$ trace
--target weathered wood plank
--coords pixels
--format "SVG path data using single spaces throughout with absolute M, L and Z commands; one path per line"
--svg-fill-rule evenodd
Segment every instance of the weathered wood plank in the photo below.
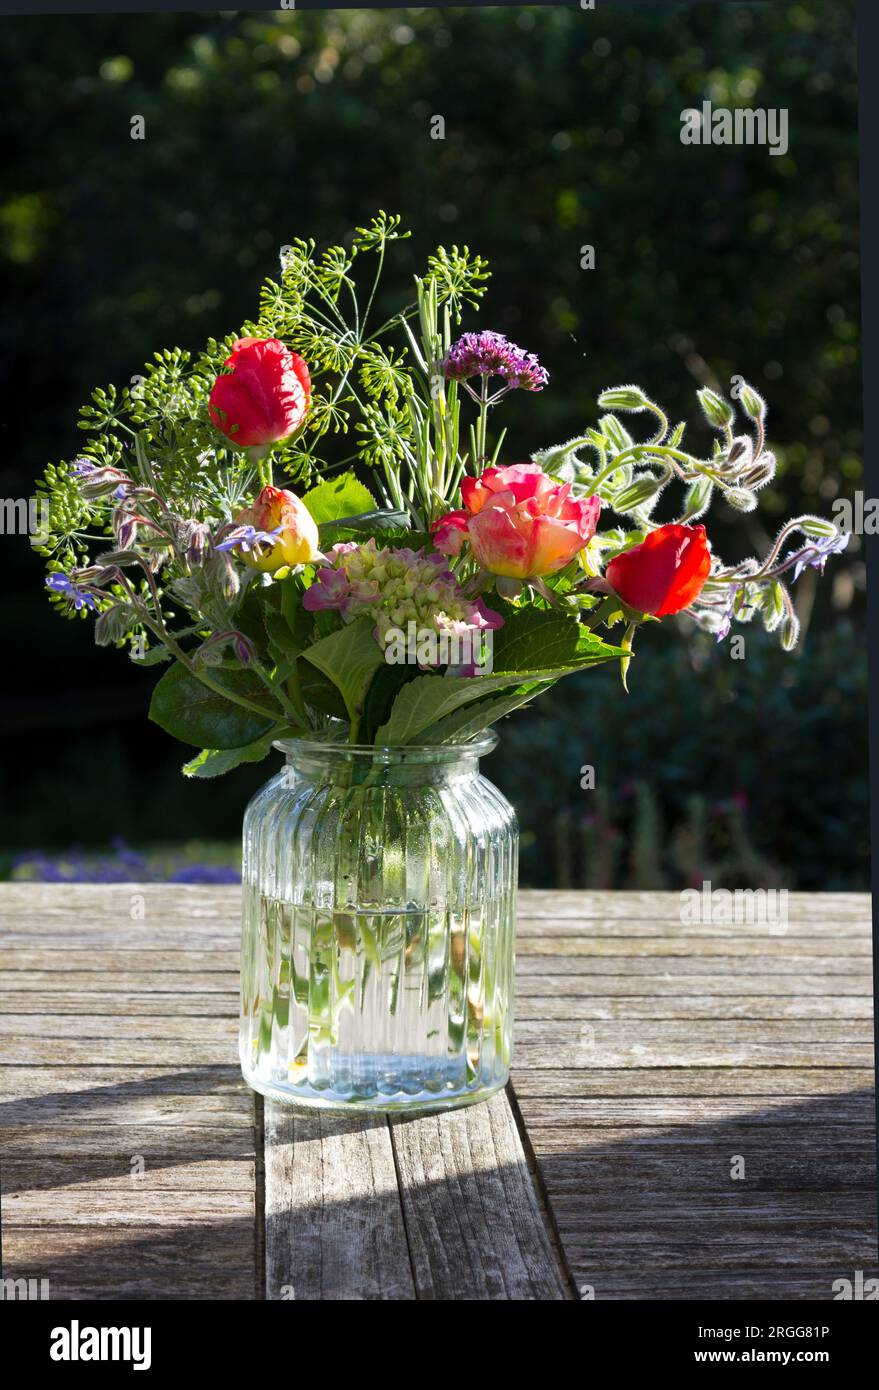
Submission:
M 267 1101 L 265 1108 L 265 1219 L 266 1295 L 267 1299 L 326 1300 L 412 1300 L 415 1292 L 389 1129 L 384 1118 L 361 1117 L 343 1120 L 322 1113 L 302 1114 Z
M 238 1019 L 239 1005 L 237 994 L 212 995 L 205 999 L 188 993 L 120 992 L 102 994 L 65 991 L 52 995 L 52 1017 L 81 1014 L 98 1017 L 115 1015 L 129 1017 L 136 1015 L 199 1018 Z M 0 992 L 0 1014 L 18 1013 L 45 1017 L 46 1009 L 40 996 L 6 990 Z
M 7 1065 L 0 1067 L 0 1096 L 7 1102 L 31 1099 L 37 1107 L 58 1102 L 77 1106 L 83 1115 L 111 1110 L 116 1104 L 155 1098 L 159 1103 L 167 1096 L 185 1096 L 191 1105 L 205 1097 L 234 1097 L 246 1101 L 248 1115 L 253 1116 L 253 1094 L 243 1084 L 239 1065 L 228 1061 L 222 1066 L 179 1068 L 160 1063 L 144 1065 L 131 1073 L 121 1073 L 117 1067 L 100 1066 L 64 1066 L 44 1065 L 36 1070 Z
M 835 1019 L 808 1020 L 730 1019 L 720 1016 L 713 1020 L 668 1020 L 618 1019 L 606 1021 L 569 1019 L 542 1020 L 520 1020 L 516 1025 L 516 1040 L 522 1044 L 537 1042 L 546 1045 L 570 1046 L 573 1040 L 581 1052 L 588 1051 L 590 1046 L 615 1048 L 638 1043 L 706 1045 L 723 1044 L 813 1044 L 873 1045 L 873 1022 Z
M 130 1227 L 116 1228 L 94 1222 L 88 1225 L 42 1225 L 36 1228 L 16 1227 L 4 1231 L 4 1276 L 48 1278 L 52 1300 L 251 1300 L 255 1294 L 254 1216 L 250 1211 L 243 1217 L 231 1214 L 184 1227 L 153 1225 L 141 1236 Z
M 696 941 L 703 938 L 734 939 L 743 933 L 752 934 L 761 930 L 766 934 L 797 939 L 824 939 L 831 946 L 841 939 L 862 938 L 870 932 L 871 924 L 869 906 L 865 908 L 863 915 L 842 916 L 837 920 L 798 913 L 788 918 L 786 926 L 779 926 L 772 933 L 756 924 L 713 922 L 699 923 L 681 922 L 673 917 L 544 917 L 531 915 L 526 905 L 521 903 L 518 918 L 518 938 L 565 941 L 587 935 L 592 938 L 627 940 L 633 938 L 646 938 L 680 936 Z
M 240 888 L 233 886 L 148 884 L 119 884 L 111 885 L 6 883 L 0 903 L 0 923 L 33 922 L 36 928 L 47 921 L 86 916 L 93 922 L 106 922 L 111 928 L 130 921 L 139 926 L 158 918 L 197 930 L 202 925 L 235 920 L 240 907 Z M 680 922 L 681 912 L 680 893 L 638 891 L 522 890 L 520 894 L 520 916 L 523 921 L 547 919 L 556 922 L 618 919 L 645 922 Z M 790 892 L 787 899 L 787 918 L 812 922 L 842 923 L 855 920 L 868 925 L 871 919 L 870 895 L 863 893 L 814 893 Z
M 694 995 L 673 995 L 661 998 L 630 996 L 616 997 L 531 995 L 517 1000 L 516 1017 L 519 1022 L 565 1020 L 574 1022 L 628 1020 L 639 1026 L 641 1021 L 741 1019 L 756 1022 L 775 1020 L 856 1020 L 873 1024 L 873 1002 L 870 995 L 834 996 L 773 996 L 741 995 L 719 998 Z
M 373 1118 L 342 1120 L 321 1115 L 305 1116 L 270 1103 L 266 1108 L 266 1236 L 267 1296 L 332 1299 L 557 1299 L 567 1294 L 537 1200 L 508 1101 L 503 1095 L 472 1109 L 409 1120 Z
M 569 1293 L 546 1227 L 507 1097 L 500 1093 L 486 1103 L 461 1111 L 410 1119 L 392 1118 L 391 1131 L 400 1175 L 402 1198 L 418 1296 L 425 1299 L 562 1300 Z
M 837 1193 L 829 1211 L 826 1194 L 820 1191 L 753 1191 L 749 1189 L 733 1191 L 729 1189 L 708 1194 L 663 1192 L 646 1189 L 636 1192 L 615 1193 L 612 1189 L 588 1190 L 571 1197 L 556 1194 L 552 1211 L 567 1229 L 589 1235 L 600 1226 L 609 1231 L 619 1228 L 628 1230 L 647 1225 L 677 1223 L 682 1231 L 695 1222 L 712 1224 L 717 1229 L 748 1221 L 772 1224 L 776 1222 L 788 1229 L 804 1229 L 812 1224 L 840 1228 L 852 1224 L 866 1227 L 874 1217 L 875 1197 L 865 1188 Z
M 129 887 L 2 887 L 4 995 L 0 1029 L 0 1051 L 10 1064 L 0 1067 L 0 1135 L 4 1277 L 49 1277 L 52 1298 L 251 1299 L 259 1294 L 256 1205 L 257 1154 L 254 1101 L 235 1064 L 237 981 L 236 927 L 225 898 L 221 930 L 215 909 L 200 927 L 198 893 L 145 892 L 143 920 L 129 916 L 136 899 Z
M 177 1123 L 160 1125 L 96 1124 L 83 1125 L 79 1119 L 9 1125 L 5 1121 L 2 1136 L 4 1158 L 22 1158 L 38 1153 L 41 1157 L 74 1159 L 99 1157 L 114 1162 L 117 1171 L 130 1175 L 132 1156 L 141 1156 L 146 1167 L 153 1161 L 191 1157 L 193 1162 L 228 1159 L 253 1161 L 255 1154 L 254 1134 L 250 1125 L 225 1128 L 217 1125 L 203 1126 L 190 1123 L 184 1111 Z M 82 1181 L 78 1174 L 71 1177 L 70 1181 Z
M 558 1132 L 630 1128 L 634 1126 L 656 1127 L 693 1126 L 732 1122 L 740 1126 L 773 1126 L 783 1122 L 786 1126 L 815 1125 L 815 1103 L 813 1097 L 779 1099 L 754 1096 L 710 1097 L 619 1098 L 569 1099 L 563 1108 L 554 1100 L 526 1095 L 519 1091 L 518 1103 L 529 1133 L 539 1127 L 549 1126 Z M 834 1125 L 875 1126 L 875 1098 L 871 1090 L 834 1095 L 832 1107 Z
M 765 1069 L 751 1067 L 733 1068 L 692 1067 L 683 1069 L 663 1067 L 630 1067 L 611 1070 L 595 1067 L 570 1069 L 548 1068 L 530 1072 L 513 1061 L 516 1097 L 543 1097 L 563 1106 L 577 1099 L 620 1097 L 640 1097 L 649 1100 L 659 1097 L 818 1097 L 873 1088 L 873 1070 L 865 1068 L 838 1068 L 816 1067 Z
M 146 994 L 165 991 L 198 995 L 239 994 L 239 979 L 236 967 L 235 973 L 218 970 L 169 971 L 159 976 L 150 970 L 86 971 L 34 970 L 0 971 L 0 989 L 19 992 L 33 999 L 39 995 L 53 996 L 57 994 L 67 995 L 68 991 L 111 995 L 121 992 L 136 991 Z
M 572 1272 L 581 1299 L 673 1301 L 713 1300 L 728 1302 L 739 1300 L 808 1301 L 826 1301 L 835 1298 L 834 1281 L 841 1278 L 854 1279 L 854 1270 L 844 1262 L 840 1267 L 813 1269 L 802 1266 L 790 1266 L 756 1270 L 745 1268 L 718 1270 L 705 1266 L 691 1265 L 684 1270 L 670 1269 L 652 1274 L 649 1268 L 636 1264 L 622 1271 L 595 1270 L 587 1260 L 572 1259 Z M 783 1309 L 778 1319 L 783 1322 Z
M 29 1156 L 25 1158 L 3 1157 L 3 1192 L 26 1191 L 35 1193 L 42 1189 L 63 1189 L 78 1203 L 91 1204 L 91 1193 L 98 1188 L 103 1192 L 119 1191 L 129 1194 L 136 1190 L 149 1193 L 160 1191 L 201 1193 L 206 1190 L 252 1194 L 255 1180 L 254 1163 L 245 1161 L 197 1159 L 191 1150 L 183 1152 L 183 1136 L 178 1140 L 176 1157 L 164 1152 L 142 1152 L 148 1145 L 132 1150 L 131 1154 L 143 1155 L 145 1162 L 144 1172 L 135 1178 L 131 1176 L 129 1154 L 121 1164 L 119 1158 L 88 1155 L 88 1163 L 77 1163 L 75 1179 L 71 1179 L 70 1157 Z M 162 1146 L 170 1151 L 170 1143 Z
M 222 1016 L 184 1014 L 167 1016 L 141 1015 L 129 1017 L 123 1012 L 105 1015 L 83 1014 L 57 1014 L 53 1011 L 51 1015 L 39 1015 L 12 1013 L 0 1015 L 0 1038 L 22 1038 L 39 1027 L 45 1040 L 80 1038 L 95 1041 L 105 1039 L 136 1038 L 145 1042 L 177 1039 L 224 1041 L 230 1047 L 233 1057 L 237 1046 L 238 1020 L 230 1015 Z
M 681 898 L 677 892 L 634 891 L 526 890 L 520 894 L 520 915 L 523 919 L 542 918 L 583 922 L 593 919 L 613 918 L 680 922 Z M 855 918 L 866 923 L 871 922 L 871 902 L 869 894 L 856 892 L 834 893 L 790 892 L 787 899 L 788 915 L 791 920 L 802 917 L 811 921 L 840 921 Z
M 569 1045 L 523 1042 L 516 1047 L 514 1063 L 518 1068 L 527 1070 L 569 1068 L 575 1070 L 592 1066 L 599 1068 L 729 1067 L 766 1068 L 809 1067 L 871 1068 L 873 1064 L 873 1046 L 868 1044 L 812 1043 L 709 1042 L 693 1043 L 672 1041 L 655 1043 L 639 1041 L 637 1033 L 633 1029 L 631 1042 L 573 1042 Z
M 857 970 L 862 962 L 871 958 L 870 943 L 861 934 L 844 937 L 797 937 L 793 933 L 769 935 L 764 931 L 740 927 L 737 936 L 689 936 L 683 932 L 661 936 L 604 937 L 591 935 L 584 924 L 583 934 L 552 938 L 517 934 L 516 943 L 517 959 L 532 957 L 557 957 L 561 951 L 566 960 L 573 961 L 580 957 L 595 957 L 634 960 L 656 957 L 710 960 L 714 958 L 782 958 L 788 962 L 818 958 L 838 961 L 849 972 Z
M 203 974 L 236 971 L 240 960 L 238 949 L 187 950 L 137 946 L 110 948 L 41 945 L 37 948 L 10 947 L 0 950 L 0 969 L 6 979 L 26 971 L 51 971 L 66 976 L 67 972 L 87 973 L 97 977 L 108 973 L 135 970 L 148 971 L 160 988 L 164 976 L 181 972 Z
M 633 969 L 627 972 L 623 961 L 610 973 L 602 968 L 586 971 L 582 960 L 577 962 L 577 970 L 559 973 L 557 968 L 547 972 L 528 969 L 533 962 L 522 963 L 517 973 L 517 998 L 534 1001 L 555 997 L 613 998 L 638 998 L 665 1003 L 683 996 L 699 995 L 706 998 L 747 995 L 753 998 L 831 998 L 853 996 L 870 999 L 872 995 L 871 982 L 863 969 L 847 974 L 833 974 L 832 978 L 812 971 L 790 972 L 713 971 L 696 973 L 694 958 L 684 961 L 672 961 L 657 971 L 653 961 L 649 970 L 640 969 L 648 962 L 633 962 Z
M 176 1229 L 197 1228 L 208 1222 L 250 1221 L 252 1246 L 254 1214 L 253 1194 L 224 1188 L 207 1191 L 148 1190 L 131 1185 L 132 1190 L 66 1187 L 52 1190 L 40 1189 L 4 1194 L 3 1201 L 4 1259 L 7 1233 L 20 1225 L 33 1229 L 59 1226 L 102 1226 L 113 1229 L 155 1227 Z M 249 1254 L 245 1245 L 239 1254 L 242 1261 Z
M 658 985 L 664 977 L 666 983 L 677 983 L 677 972 L 685 962 L 687 976 L 729 977 L 732 982 L 739 981 L 738 991 L 763 977 L 784 978 L 798 982 L 801 975 L 823 977 L 825 989 L 836 987 L 836 977 L 858 979 L 863 986 L 870 967 L 871 956 L 864 954 L 855 958 L 826 955 L 800 957 L 789 953 L 747 955 L 744 959 L 729 953 L 719 956 L 704 956 L 699 952 L 690 953 L 674 951 L 659 955 L 630 955 L 620 951 L 618 943 L 614 943 L 614 953 L 588 952 L 578 955 L 565 949 L 565 954 L 517 956 L 517 973 L 520 978 L 573 977 L 585 974 L 596 978 L 624 973 L 632 980 L 649 979 Z M 559 943 L 551 943 L 557 951 Z M 828 982 L 827 975 L 835 977 Z

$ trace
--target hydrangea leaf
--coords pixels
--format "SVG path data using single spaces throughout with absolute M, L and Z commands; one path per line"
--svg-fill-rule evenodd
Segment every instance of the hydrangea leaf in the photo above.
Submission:
M 354 722 L 361 716 L 367 691 L 375 673 L 384 662 L 384 653 L 373 635 L 374 618 L 363 616 L 314 644 L 303 653 L 303 658 L 319 669 L 337 688 L 341 694 L 350 719 Z

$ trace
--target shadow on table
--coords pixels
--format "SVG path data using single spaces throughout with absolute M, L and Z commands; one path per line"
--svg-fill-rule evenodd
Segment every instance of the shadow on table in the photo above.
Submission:
M 540 1180 L 562 1238 L 572 1298 L 833 1298 L 832 1281 L 869 1272 L 876 1262 L 873 1095 L 860 1090 L 816 1099 L 792 1099 L 720 1121 L 654 1126 L 618 1137 L 589 1120 L 588 1102 L 582 1103 L 576 1131 L 529 1129 L 540 1152 Z M 261 1131 L 237 1069 L 206 1067 L 0 1104 L 0 1177 L 3 1195 L 4 1277 L 48 1277 L 54 1299 L 224 1299 L 261 1297 L 263 1233 L 253 1214 L 262 1186 L 255 1178 Z M 321 1288 L 321 1298 L 473 1297 L 466 1280 L 474 1234 L 453 1206 L 469 1202 L 466 1171 L 453 1183 L 424 1183 L 421 1194 L 452 1267 L 462 1272 L 458 1290 L 432 1295 L 419 1282 L 411 1201 L 401 1202 L 396 1175 L 378 1167 L 369 1175 L 325 1172 L 322 1198 L 298 1190 L 303 1216 L 292 1225 L 283 1213 L 267 1212 L 266 1221 L 285 1220 L 285 1242 L 271 1242 L 298 1272 L 286 1284 L 281 1267 L 268 1271 L 274 1297 L 298 1297 L 296 1287 Z M 386 1120 L 362 1118 L 332 1124 L 362 1136 L 362 1161 L 369 1166 L 372 1146 L 386 1143 Z M 485 1170 L 495 1201 L 513 1177 L 512 1167 Z M 129 1177 L 133 1152 L 145 1158 L 145 1178 Z M 44 1207 L 32 1201 L 18 1215 L 18 1195 L 45 1194 Z M 286 1161 L 270 1134 L 266 1161 Z M 395 1119 L 392 1128 L 420 1123 Z

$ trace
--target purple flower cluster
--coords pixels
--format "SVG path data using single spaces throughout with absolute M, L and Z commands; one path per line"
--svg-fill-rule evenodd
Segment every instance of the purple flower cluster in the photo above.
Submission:
M 504 381 L 507 389 L 541 390 L 548 382 L 548 374 L 534 354 L 528 353 L 502 335 L 492 331 L 465 334 L 452 345 L 441 366 L 447 380 L 465 381 L 475 376 L 500 376 Z

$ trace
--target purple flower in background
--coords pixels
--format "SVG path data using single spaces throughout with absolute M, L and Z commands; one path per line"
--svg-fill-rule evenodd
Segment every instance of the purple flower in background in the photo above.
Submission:
M 535 355 L 526 352 L 504 336 L 492 331 L 484 331 L 477 333 L 467 333 L 453 344 L 441 364 L 446 379 L 465 382 L 473 376 L 499 376 L 505 381 L 505 389 L 541 390 L 548 380 L 548 374 Z
M 52 592 L 66 597 L 69 603 L 78 611 L 84 608 L 96 610 L 96 601 L 93 595 L 87 592 L 77 585 L 70 576 L 62 573 L 58 573 L 51 576 L 45 581 L 47 586 Z
M 794 562 L 792 579 L 796 581 L 806 567 L 812 567 L 823 573 L 827 558 L 833 554 L 840 553 L 846 549 L 850 540 L 850 532 L 841 532 L 835 536 L 819 538 L 811 541 L 809 545 L 790 558 Z
M 142 854 L 129 845 L 125 839 L 117 836 L 111 841 L 111 852 L 89 852 L 76 845 L 55 856 L 41 851 L 19 854 L 12 861 L 12 878 L 17 881 L 33 881 L 47 883 L 151 883 L 162 882 L 204 884 L 240 884 L 240 871 L 230 862 L 207 863 L 186 861 L 180 852 Z
M 260 530 L 252 525 L 242 525 L 234 528 L 223 542 L 215 546 L 216 550 L 221 552 L 239 549 L 248 553 L 256 546 L 275 546 L 277 537 L 284 527 L 280 526 L 269 532 Z

